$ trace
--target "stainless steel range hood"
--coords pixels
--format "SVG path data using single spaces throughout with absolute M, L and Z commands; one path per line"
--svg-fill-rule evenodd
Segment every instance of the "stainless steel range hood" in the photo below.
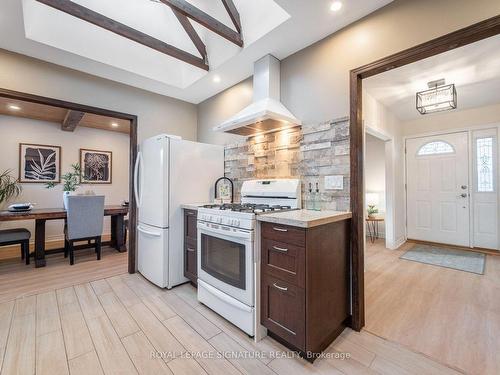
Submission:
M 242 110 L 221 124 L 213 128 L 214 131 L 222 131 L 245 136 L 249 136 L 261 133 L 279 130 L 296 126 L 301 125 L 301 121 L 294 116 L 280 101 L 280 61 L 272 55 L 267 55 L 254 63 L 253 90 L 253 103 Z

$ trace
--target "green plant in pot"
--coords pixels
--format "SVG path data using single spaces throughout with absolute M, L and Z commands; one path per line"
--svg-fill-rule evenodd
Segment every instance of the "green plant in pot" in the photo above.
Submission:
M 375 205 L 368 205 L 367 211 L 368 215 L 368 217 L 372 217 L 376 215 L 379 211 L 376 207 Z
M 81 183 L 81 166 L 77 163 L 71 165 L 72 171 L 66 173 L 61 176 L 63 187 L 63 201 L 65 210 L 67 207 L 67 197 L 77 190 Z M 59 184 L 54 182 L 50 182 L 46 184 L 46 188 L 52 188 Z
M 11 170 L 6 170 L 0 174 L 0 208 L 5 203 L 11 199 L 17 197 L 22 192 L 22 188 L 19 184 L 19 181 L 15 178 L 11 176 Z

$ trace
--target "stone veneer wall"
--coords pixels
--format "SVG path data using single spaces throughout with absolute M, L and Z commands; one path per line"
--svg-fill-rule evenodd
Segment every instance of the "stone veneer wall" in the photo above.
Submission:
M 349 191 L 350 175 L 349 144 L 349 117 L 319 123 L 305 124 L 301 127 L 250 137 L 244 142 L 225 146 L 225 175 L 233 180 L 235 185 L 235 201 L 239 201 L 242 182 L 249 179 L 300 178 L 302 185 L 302 203 L 305 208 L 309 198 L 308 187 L 309 181 L 314 185 L 319 182 L 321 208 L 345 211 L 350 209 Z M 343 190 L 326 190 L 324 184 L 324 176 L 343 175 Z

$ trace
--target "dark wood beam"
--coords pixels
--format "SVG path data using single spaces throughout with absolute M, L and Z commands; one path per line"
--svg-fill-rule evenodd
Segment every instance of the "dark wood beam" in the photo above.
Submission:
M 189 53 L 153 37 L 107 17 L 103 15 L 69 0 L 36 0 L 39 2 L 66 13 L 102 28 L 143 45 L 180 60 L 200 68 L 208 71 L 209 67 L 203 59 Z
M 64 119 L 61 126 L 61 130 L 66 131 L 73 132 L 75 129 L 79 124 L 83 118 L 85 114 L 85 112 L 70 110 L 68 110 Z
M 173 12 L 188 35 L 202 57 L 204 61 L 208 64 L 208 59 L 206 47 L 187 17 L 176 10 L 172 8 Z
M 160 0 L 161 2 L 182 14 L 228 40 L 237 45 L 243 48 L 243 40 L 240 33 L 237 32 L 225 25 L 211 16 L 184 0 Z
M 237 9 L 232 0 L 222 0 L 223 4 L 231 19 L 238 33 L 241 35 L 241 22 L 239 13 Z

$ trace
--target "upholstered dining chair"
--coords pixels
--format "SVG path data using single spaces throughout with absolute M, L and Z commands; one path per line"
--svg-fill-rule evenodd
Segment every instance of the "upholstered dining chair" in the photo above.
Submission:
M 104 196 L 80 196 L 69 196 L 67 207 L 67 219 L 65 230 L 65 257 L 70 256 L 70 265 L 74 265 L 74 243 L 78 241 L 94 241 L 98 261 L 101 257 L 101 236 L 103 228 L 104 206 Z

